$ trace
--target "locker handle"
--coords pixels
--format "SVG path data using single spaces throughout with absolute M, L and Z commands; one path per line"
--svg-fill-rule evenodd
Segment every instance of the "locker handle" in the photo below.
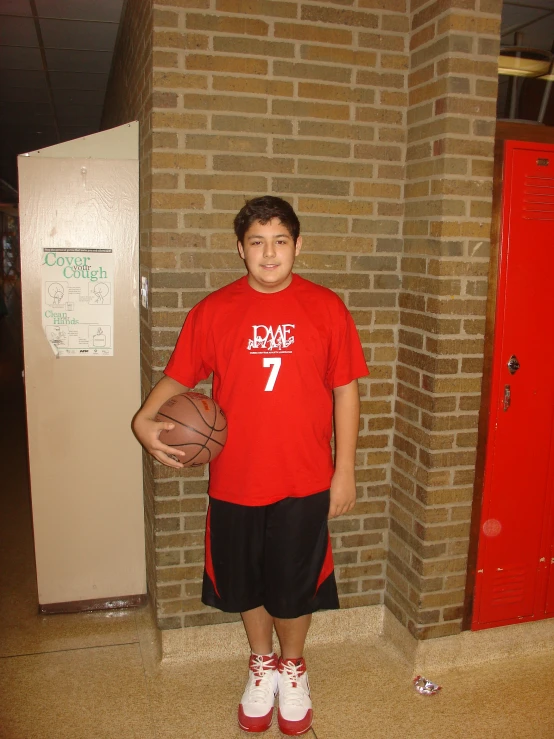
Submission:
M 503 410 L 505 412 L 507 411 L 510 406 L 511 402 L 511 390 L 510 385 L 505 385 L 504 391 Z
M 514 355 L 513 354 L 507 364 L 510 374 L 514 375 L 520 368 L 520 364 L 516 356 Z

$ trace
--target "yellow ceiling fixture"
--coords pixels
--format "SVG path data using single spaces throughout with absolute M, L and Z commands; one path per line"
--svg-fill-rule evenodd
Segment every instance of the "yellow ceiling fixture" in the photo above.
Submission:
M 552 85 L 554 80 L 554 54 L 549 51 L 517 45 L 501 47 L 498 59 L 498 74 L 510 77 L 509 108 L 509 119 L 515 119 L 520 95 L 520 84 L 517 78 L 538 78 L 545 82 L 545 88 L 543 92 L 537 123 L 542 124 L 545 116 L 550 97 Z M 516 41 L 521 34 L 516 34 Z
M 538 49 L 516 46 L 501 48 L 499 58 L 498 56 L 499 75 L 536 78 L 545 76 L 552 72 L 553 54 L 547 51 Z

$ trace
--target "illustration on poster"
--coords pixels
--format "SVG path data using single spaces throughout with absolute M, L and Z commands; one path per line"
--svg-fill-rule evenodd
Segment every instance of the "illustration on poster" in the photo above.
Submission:
M 48 293 L 52 299 L 52 305 L 60 305 L 64 296 L 64 288 L 60 283 L 54 282 L 49 285 L 48 289 Z
M 92 293 L 93 293 L 90 299 L 90 303 L 103 304 L 105 299 L 109 292 L 109 287 L 104 283 L 97 283 L 93 288 Z

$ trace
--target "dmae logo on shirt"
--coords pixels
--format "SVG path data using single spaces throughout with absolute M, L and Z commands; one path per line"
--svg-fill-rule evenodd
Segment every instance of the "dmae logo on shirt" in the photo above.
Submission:
M 268 351 L 277 351 L 285 349 L 294 343 L 294 336 L 290 335 L 295 326 L 295 324 L 282 324 L 275 328 L 271 326 L 257 325 L 253 325 L 253 338 L 248 340 L 247 350 L 258 349 L 262 349 Z

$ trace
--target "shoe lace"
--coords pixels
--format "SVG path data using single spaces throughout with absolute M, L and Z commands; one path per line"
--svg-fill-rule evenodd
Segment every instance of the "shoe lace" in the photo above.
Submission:
M 280 698 L 290 705 L 302 705 L 305 694 L 304 686 L 300 683 L 300 679 L 305 672 L 305 667 L 303 662 L 297 662 L 291 661 L 287 662 L 282 661 L 282 678 L 284 678 L 281 683 L 279 692 Z
M 268 695 L 273 693 L 273 685 L 271 675 L 275 668 L 273 661 L 258 655 L 252 655 L 249 668 L 252 674 L 248 689 L 248 702 L 254 703 L 267 701 Z

